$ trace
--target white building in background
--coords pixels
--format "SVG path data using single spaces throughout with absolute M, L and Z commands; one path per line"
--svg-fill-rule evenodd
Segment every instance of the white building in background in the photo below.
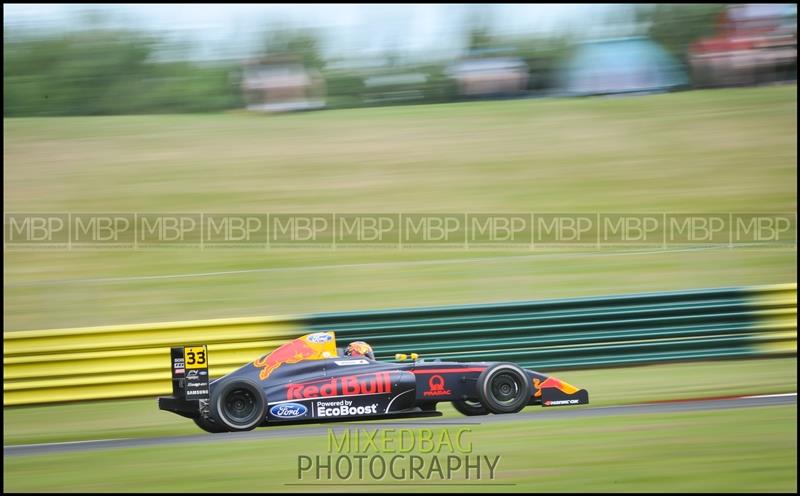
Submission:
M 464 59 L 452 65 L 449 71 L 450 76 L 456 80 L 459 95 L 469 97 L 492 96 L 517 96 L 526 93 L 529 77 L 527 64 L 521 59 L 517 57 L 483 57 Z
M 278 112 L 319 109 L 325 107 L 325 87 L 324 80 L 318 71 L 306 68 L 296 57 L 269 57 L 249 61 L 244 64 L 242 84 L 242 88 L 248 110 L 264 112 Z

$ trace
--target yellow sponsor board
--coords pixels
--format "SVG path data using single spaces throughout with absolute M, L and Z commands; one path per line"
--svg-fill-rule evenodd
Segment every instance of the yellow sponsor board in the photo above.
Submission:
M 206 345 L 201 346 L 191 347 L 184 347 L 184 362 L 186 368 L 200 369 L 204 369 L 208 367 L 207 362 L 207 354 Z

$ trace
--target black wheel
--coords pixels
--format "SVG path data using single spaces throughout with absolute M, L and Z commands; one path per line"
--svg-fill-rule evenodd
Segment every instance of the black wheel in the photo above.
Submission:
M 198 417 L 193 419 L 194 423 L 203 430 L 210 433 L 219 433 L 228 432 L 228 430 L 223 426 L 217 423 L 212 419 L 206 419 L 202 417 Z
M 459 412 L 464 415 L 468 416 L 485 415 L 489 414 L 489 412 L 484 405 L 478 401 L 464 400 L 462 401 L 453 401 L 452 403 L 454 408 Z
M 231 431 L 242 431 L 251 430 L 262 423 L 265 417 L 266 409 L 266 401 L 262 390 L 258 385 L 248 380 L 237 379 L 220 385 L 212 390 L 211 399 L 211 407 L 213 419 Z
M 480 401 L 491 413 L 499 414 L 519 412 L 527 405 L 531 397 L 532 387 L 527 374 L 517 365 L 510 363 L 498 363 L 484 370 L 478 378 L 477 384 Z

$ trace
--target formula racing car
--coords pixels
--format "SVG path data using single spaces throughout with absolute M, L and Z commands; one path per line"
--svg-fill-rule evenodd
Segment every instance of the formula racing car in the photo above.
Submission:
M 401 362 L 377 362 L 370 347 L 365 353 L 350 353 L 351 346 L 362 342 L 351 343 L 345 351 L 336 347 L 335 332 L 316 332 L 298 338 L 220 378 L 210 381 L 208 373 L 208 354 L 206 346 L 180 346 L 171 348 L 172 396 L 158 398 L 159 408 L 192 419 L 202 429 L 213 433 L 250 430 L 256 427 L 308 422 L 343 421 L 384 418 L 441 416 L 435 406 L 440 402 L 450 402 L 463 415 L 509 414 L 518 412 L 528 405 L 554 406 L 588 404 L 588 392 L 559 380 L 507 362 L 450 362 L 420 359 L 414 353 L 408 361 L 402 354 L 395 357 Z

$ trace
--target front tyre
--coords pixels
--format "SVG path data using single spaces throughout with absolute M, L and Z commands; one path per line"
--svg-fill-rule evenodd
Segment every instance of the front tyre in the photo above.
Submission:
M 520 412 L 528 403 L 532 393 L 532 387 L 526 372 L 517 365 L 510 363 L 498 363 L 487 368 L 478 376 L 477 387 L 480 401 L 491 413 L 500 414 Z
M 231 431 L 247 431 L 253 429 L 262 423 L 266 413 L 266 400 L 262 390 L 258 385 L 251 381 L 243 379 L 237 379 L 219 385 L 211 391 L 211 409 L 215 420 Z
M 463 400 L 461 401 L 453 401 L 452 403 L 454 408 L 463 415 L 469 416 L 486 415 L 490 413 L 483 404 L 478 401 Z

